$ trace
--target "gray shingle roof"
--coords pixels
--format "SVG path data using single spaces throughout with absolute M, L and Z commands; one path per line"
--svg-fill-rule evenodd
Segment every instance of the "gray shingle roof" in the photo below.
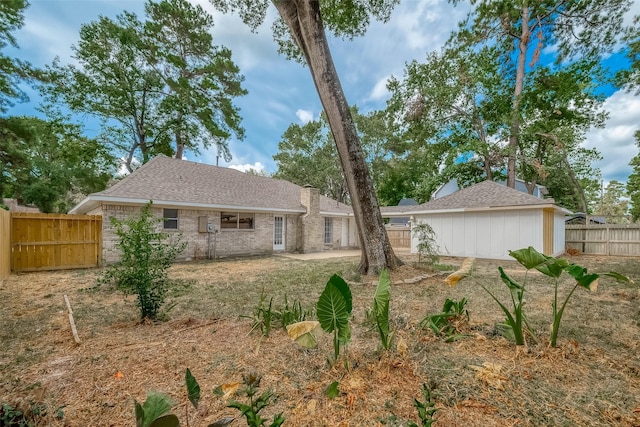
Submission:
M 539 205 L 550 205 L 554 204 L 554 199 L 542 199 L 505 186 L 492 181 L 484 181 L 477 184 L 462 189 L 442 198 L 432 200 L 421 205 L 413 206 L 405 208 L 403 212 L 414 212 L 436 210 L 449 210 L 479 208 L 528 206 Z
M 210 205 L 265 210 L 306 211 L 300 201 L 300 186 L 287 181 L 244 173 L 230 168 L 220 167 L 162 156 L 158 156 L 106 190 L 88 196 L 96 201 L 105 198 L 148 200 L 174 202 L 184 205 Z M 346 215 L 352 212 L 350 207 L 320 195 L 320 210 L 325 213 Z

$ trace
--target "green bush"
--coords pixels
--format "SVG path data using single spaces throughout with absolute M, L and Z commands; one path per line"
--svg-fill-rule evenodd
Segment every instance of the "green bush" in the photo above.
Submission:
M 166 299 L 168 288 L 170 283 L 167 276 L 167 270 L 175 259 L 186 248 L 186 243 L 180 242 L 180 236 L 172 240 L 168 234 L 157 231 L 157 226 L 162 220 L 153 216 L 150 211 L 152 203 L 150 202 L 142 208 L 139 215 L 122 220 L 112 217 L 111 222 L 119 239 L 117 246 L 121 251 L 121 261 L 109 267 L 99 281 L 101 283 L 111 283 L 127 294 L 133 294 L 137 295 L 136 303 L 140 310 L 141 318 L 155 320 L 158 316 L 160 310 Z

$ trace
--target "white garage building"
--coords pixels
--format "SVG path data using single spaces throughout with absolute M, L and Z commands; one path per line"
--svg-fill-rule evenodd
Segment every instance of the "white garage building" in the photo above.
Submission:
M 421 205 L 411 206 L 387 207 L 382 209 L 383 217 L 410 216 L 412 227 L 420 223 L 429 223 L 435 232 L 440 255 L 447 256 L 470 257 L 493 259 L 512 259 L 509 255 L 509 250 L 514 250 L 530 246 L 547 255 L 558 256 L 565 252 L 565 216 L 569 211 L 554 204 L 553 199 L 543 199 L 507 187 L 491 181 L 484 181 L 441 198 L 430 201 Z M 417 253 L 418 239 L 411 233 L 411 253 Z

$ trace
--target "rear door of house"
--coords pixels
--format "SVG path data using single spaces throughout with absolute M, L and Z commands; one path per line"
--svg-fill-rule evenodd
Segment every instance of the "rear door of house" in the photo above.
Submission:
M 273 251 L 280 251 L 285 249 L 285 224 L 283 216 L 274 216 L 274 230 Z

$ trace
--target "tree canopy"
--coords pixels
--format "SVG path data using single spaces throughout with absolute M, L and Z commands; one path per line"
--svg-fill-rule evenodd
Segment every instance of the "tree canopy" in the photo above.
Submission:
M 74 57 L 79 65 L 53 65 L 50 69 L 52 83 L 46 88 L 52 102 L 62 101 L 75 113 L 86 113 L 102 119 L 101 139 L 124 155 L 126 167 L 131 171 L 134 158 L 143 164 L 157 154 L 176 155 L 180 158 L 185 148 L 195 151 L 215 145 L 223 156 L 229 160 L 228 140 L 233 135 L 242 140 L 244 133 L 240 125 L 239 111 L 233 104 L 233 98 L 247 93 L 241 88 L 242 77 L 228 49 L 214 45 L 210 33 L 213 23 L 211 16 L 200 6 L 195 6 L 185 0 L 163 0 L 159 2 L 148 1 L 145 6 L 146 20 L 141 22 L 135 14 L 124 11 L 113 20 L 104 16 L 81 27 L 79 44 L 73 47 Z

